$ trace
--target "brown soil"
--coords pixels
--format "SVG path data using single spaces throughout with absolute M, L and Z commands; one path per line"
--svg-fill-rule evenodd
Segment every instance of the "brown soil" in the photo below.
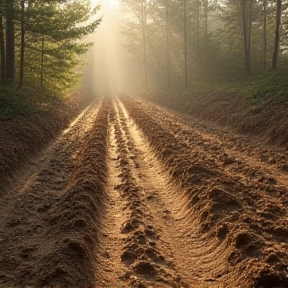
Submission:
M 190 115 L 209 122 L 215 124 L 231 129 L 235 132 L 248 135 L 261 143 L 279 146 L 288 149 L 288 102 L 277 102 L 272 99 L 260 102 L 255 100 L 253 104 L 242 96 L 229 94 L 225 94 L 221 92 L 201 93 L 171 92 L 167 93 L 163 92 L 152 92 L 144 95 L 146 100 L 148 99 L 153 102 L 169 109 Z
M 74 117 L 77 116 L 82 109 L 87 106 L 91 99 L 87 96 L 79 92 L 74 92 L 66 102 L 52 101 L 41 108 L 41 112 L 38 113 L 29 117 L 23 117 L 19 116 L 15 117 L 7 116 L 0 116 L 0 183 L 3 183 L 4 179 L 15 177 L 15 171 L 29 161 L 30 157 L 42 149 L 65 128 Z
M 60 136 L 43 151 L 29 160 L 16 174 L 14 180 L 1 188 L 0 207 L 0 287 L 7 287 L 208 287 L 288 287 L 288 213 L 287 208 L 288 200 L 288 154 L 259 145 L 246 139 L 192 119 L 177 115 L 157 106 L 138 100 L 124 98 L 120 100 L 103 99 L 101 103 L 90 107 Z

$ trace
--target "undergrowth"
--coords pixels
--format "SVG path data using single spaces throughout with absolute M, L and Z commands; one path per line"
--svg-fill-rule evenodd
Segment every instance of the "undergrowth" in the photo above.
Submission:
M 276 103 L 288 103 L 288 69 L 283 68 L 273 71 L 268 71 L 254 77 L 250 78 L 244 90 L 245 93 L 249 102 L 253 105 L 261 106 L 263 104 L 267 102 Z
M 193 93 L 197 92 L 206 93 L 215 93 L 215 92 L 219 94 L 223 93 L 222 96 L 232 97 L 236 95 L 241 96 L 246 99 L 248 108 L 255 107 L 261 108 L 264 104 L 268 104 L 283 103 L 288 105 L 288 67 L 282 67 L 275 70 L 266 70 L 256 75 L 244 76 L 239 77 L 237 80 L 233 79 L 228 79 L 219 82 L 211 83 L 199 83 L 191 89 Z
M 26 89 L 18 89 L 12 86 L 0 86 L 0 115 L 8 116 L 19 115 L 24 116 L 28 116 L 32 115 L 36 113 L 40 110 L 43 103 L 47 103 L 56 98 L 61 101 L 61 98 L 57 96 L 52 95 L 40 89 L 24 88 Z

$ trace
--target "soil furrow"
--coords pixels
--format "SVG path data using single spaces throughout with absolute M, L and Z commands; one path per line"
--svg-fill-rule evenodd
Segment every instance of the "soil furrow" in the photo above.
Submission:
M 147 285 L 159 285 L 159 287 L 182 287 L 181 279 L 177 273 L 173 263 L 173 256 L 171 250 L 170 244 L 162 238 L 163 230 L 169 229 L 163 220 L 163 215 L 168 212 L 167 208 L 161 203 L 156 204 L 159 199 L 157 195 L 164 191 L 158 189 L 163 189 L 163 187 L 155 187 L 155 178 L 153 181 L 149 172 L 147 172 L 148 166 L 145 162 L 138 144 L 131 130 L 133 125 L 124 114 L 122 107 L 115 103 L 115 114 L 110 118 L 111 122 L 110 127 L 110 158 L 114 163 L 112 163 L 113 170 L 110 176 L 111 209 L 107 221 L 109 226 L 105 233 L 109 240 L 105 239 L 105 243 L 110 243 L 116 239 L 121 239 L 119 244 L 121 248 L 111 257 L 111 253 L 110 244 L 106 245 L 106 251 L 105 256 L 108 253 L 112 265 L 118 262 L 119 268 L 113 271 L 123 271 L 117 275 L 118 280 L 130 285 L 143 285 L 140 287 Z M 111 281 L 111 273 L 106 274 L 101 283 Z M 119 230 L 115 233 L 115 227 Z M 112 278 L 116 278 L 115 274 Z
M 221 164 L 227 169 L 230 169 L 236 173 L 243 172 L 245 179 L 254 179 L 259 182 L 268 181 L 270 185 L 275 180 L 271 179 L 271 175 L 281 182 L 283 182 L 283 186 L 287 186 L 288 178 L 288 156 L 287 151 L 277 150 L 273 147 L 269 147 L 265 146 L 260 143 L 255 144 L 249 143 L 249 139 L 226 132 L 220 131 L 216 128 L 212 128 L 206 124 L 197 121 L 187 117 L 186 118 L 174 115 L 170 113 L 166 110 L 157 106 L 138 101 L 137 103 L 152 117 L 175 136 L 191 146 L 197 145 L 201 148 L 205 149 L 205 153 L 210 153 L 210 156 Z
M 5 186 L 0 192 L 0 287 L 100 288 L 109 287 L 212 287 L 282 288 L 288 286 L 288 190 L 288 177 L 285 171 L 287 156 L 283 153 L 256 146 L 242 138 L 170 112 L 154 105 L 127 97 L 119 100 L 104 98 L 98 106 L 91 106 L 53 143 L 41 154 L 35 157 L 15 175 L 15 181 Z
M 54 144 L 46 151 L 47 155 L 42 158 L 32 168 L 28 168 L 28 172 L 32 171 L 36 173 L 17 183 L 11 192 L 12 198 L 7 200 L 7 208 L 1 218 L 0 235 L 1 242 L 0 275 L 0 283 L 11 284 L 12 287 L 30 285 L 34 287 L 59 287 L 64 285 L 72 287 L 83 287 L 95 283 L 96 250 L 102 223 L 103 206 L 105 198 L 106 168 L 106 153 L 108 114 L 110 110 L 110 104 L 108 100 L 103 100 L 99 109 L 94 107 Z
M 287 211 L 285 203 L 288 193 L 280 186 L 266 185 L 271 191 L 262 190 L 257 186 L 244 181 L 239 170 L 240 177 L 227 171 L 217 164 L 205 146 L 201 152 L 198 148 L 202 144 L 193 143 L 193 134 L 190 140 L 194 145 L 188 145 L 180 135 L 183 129 L 178 128 L 179 135 L 168 130 L 169 126 L 154 119 L 157 112 L 152 107 L 149 113 L 144 112 L 143 107 L 133 100 L 125 99 L 124 103 L 130 115 L 145 134 L 153 148 L 155 153 L 165 166 L 176 183 L 187 191 L 187 195 L 190 199 L 191 217 L 199 219 L 200 224 L 199 229 L 206 237 L 206 241 L 211 242 L 212 246 L 209 265 L 221 270 L 220 260 L 225 263 L 226 271 L 211 275 L 211 282 L 227 283 L 233 285 L 240 283 L 246 287 L 273 287 L 280 286 L 287 282 L 286 242 Z M 216 255 L 216 247 L 225 247 L 225 253 Z M 200 255 L 199 262 L 205 261 L 199 248 Z M 167 114 L 162 116 L 167 123 L 169 118 Z M 159 118 L 163 118 L 160 113 Z
M 176 269 L 181 287 L 204 287 L 210 280 L 212 276 L 196 277 L 202 269 L 209 275 L 219 274 L 219 270 L 210 265 L 211 249 L 216 254 L 225 252 L 214 243 L 209 243 L 208 239 L 202 237 L 201 233 L 197 230 L 200 224 L 197 220 L 189 218 L 189 200 L 186 196 L 184 190 L 171 183 L 171 179 L 163 166 L 156 158 L 145 137 L 135 124 L 129 117 L 123 105 L 121 105 L 127 120 L 131 122 L 130 128 L 131 134 L 141 153 L 142 165 L 145 171 L 143 176 L 149 188 L 149 183 L 153 184 L 152 194 L 147 196 L 156 221 L 161 227 L 161 236 L 164 242 L 169 243 L 169 249 L 166 248 L 166 255 L 169 254 Z M 195 265 L 197 257 L 203 260 Z M 201 252 L 199 254 L 199 248 L 201 248 Z

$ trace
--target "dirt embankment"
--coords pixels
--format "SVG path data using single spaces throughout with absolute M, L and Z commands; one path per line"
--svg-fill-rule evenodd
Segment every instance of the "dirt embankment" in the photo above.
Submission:
M 91 287 L 96 280 L 95 275 L 99 239 L 103 222 L 102 218 L 105 200 L 105 188 L 107 176 L 106 161 L 106 154 L 108 123 L 108 116 L 111 104 L 108 100 L 104 100 L 99 108 L 93 107 L 88 110 L 67 133 L 62 135 L 45 153 L 35 165 L 35 169 L 28 167 L 24 179 L 19 178 L 14 184 L 9 187 L 9 196 L 0 198 L 1 211 L 0 226 L 0 282 L 7 287 L 26 287 L 31 284 L 35 287 Z
M 41 109 L 41 111 L 35 115 L 28 117 L 17 116 L 13 117 L 9 116 L 0 116 L 0 183 L 4 184 L 4 181 L 13 176 L 15 171 L 24 165 L 30 158 L 30 157 L 43 148 L 65 128 L 66 128 L 70 121 L 75 117 L 91 102 L 91 98 L 79 92 L 75 92 L 67 101 L 63 103 L 56 100 Z
M 235 132 L 251 136 L 266 144 L 278 145 L 288 149 L 288 106 L 287 102 L 277 103 L 272 101 L 267 101 L 260 106 L 260 101 L 257 106 L 247 102 L 244 96 L 230 95 L 221 92 L 201 93 L 173 92 L 158 92 L 151 92 L 146 95 L 142 95 L 142 97 L 164 107 L 199 118 L 228 128 L 232 128 Z

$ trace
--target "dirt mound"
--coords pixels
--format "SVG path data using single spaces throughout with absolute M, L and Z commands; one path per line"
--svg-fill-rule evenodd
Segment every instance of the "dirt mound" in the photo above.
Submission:
M 151 92 L 141 97 L 167 108 L 193 116 L 225 127 L 230 128 L 239 133 L 247 134 L 258 139 L 264 143 L 282 146 L 288 148 L 288 119 L 286 116 L 288 112 L 288 107 L 287 103 L 276 103 L 271 100 L 266 102 L 260 106 L 249 104 L 245 98 L 235 95 L 230 95 L 219 92 L 202 93 L 174 92 Z
M 73 118 L 77 116 L 80 112 L 91 100 L 88 96 L 84 95 L 79 92 L 74 92 L 67 102 L 63 103 L 55 100 L 47 106 L 43 107 L 41 111 L 36 115 L 28 117 L 24 117 L 18 116 L 14 117 L 2 116 L 0 118 L 0 183 L 4 184 L 4 180 L 8 178 L 13 178 L 15 171 L 25 164 L 30 158 L 42 149 L 66 127 Z
M 209 153 L 195 152 L 198 141 L 197 137 L 192 140 L 183 141 L 186 137 L 185 127 L 178 125 L 174 132 L 169 126 L 169 121 L 161 111 L 134 100 L 123 99 L 126 108 L 130 115 L 146 136 L 154 150 L 155 154 L 162 162 L 176 184 L 185 190 L 191 202 L 189 204 L 193 217 L 197 217 L 201 226 L 199 228 L 206 241 L 213 241 L 216 252 L 219 247 L 225 247 L 225 252 L 217 257 L 225 259 L 227 267 L 234 276 L 236 281 L 247 287 L 275 287 L 288 285 L 286 268 L 288 264 L 287 259 L 288 254 L 285 250 L 282 237 L 287 233 L 284 227 L 288 225 L 285 209 L 283 205 L 286 196 L 279 201 L 278 195 L 283 194 L 283 187 L 272 186 L 269 182 L 257 184 L 248 184 L 239 177 L 240 170 L 230 174 L 226 171 L 226 167 L 236 161 L 231 161 L 218 165 L 215 159 L 217 154 L 209 158 Z M 204 149 L 208 152 L 211 148 L 208 143 Z M 187 141 L 192 141 L 189 146 Z M 286 188 L 284 194 L 288 193 Z M 272 189 L 272 193 L 267 192 Z M 217 260 L 209 259 L 213 262 Z
M 284 153 L 251 143 L 247 139 L 173 113 L 143 101 L 126 98 L 122 100 L 103 99 L 99 105 L 90 105 L 55 141 L 23 167 L 13 180 L 0 191 L 0 287 L 17 287 L 89 288 L 96 287 L 235 287 L 264 288 L 288 286 L 287 274 L 288 260 L 288 219 L 287 215 L 288 195 L 288 179 L 287 174 L 288 156 Z
M 96 282 L 95 273 L 97 260 L 96 256 L 102 224 L 102 217 L 105 207 L 105 188 L 107 176 L 106 161 L 107 134 L 108 128 L 108 117 L 111 103 L 104 99 L 91 128 L 91 133 L 86 134 L 85 139 L 77 151 L 77 160 L 73 166 L 65 158 L 61 159 L 61 153 L 58 157 L 63 166 L 55 165 L 55 161 L 50 161 L 44 170 L 40 171 L 23 194 L 17 195 L 15 201 L 11 202 L 12 207 L 6 211 L 2 218 L 0 234 L 1 247 L 0 270 L 0 283 L 11 284 L 12 287 L 30 285 L 34 287 L 43 287 L 47 285 L 51 287 L 87 287 L 92 285 Z M 65 171 L 64 167 L 69 168 L 69 173 Z M 62 174 L 66 176 L 60 180 Z M 76 128 L 81 132 L 81 127 Z M 67 163 L 63 163 L 64 159 Z

